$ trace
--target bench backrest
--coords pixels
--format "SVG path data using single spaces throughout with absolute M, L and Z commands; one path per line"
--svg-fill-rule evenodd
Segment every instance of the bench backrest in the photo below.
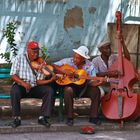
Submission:
M 0 79 L 9 78 L 10 76 L 10 68 L 0 68 Z

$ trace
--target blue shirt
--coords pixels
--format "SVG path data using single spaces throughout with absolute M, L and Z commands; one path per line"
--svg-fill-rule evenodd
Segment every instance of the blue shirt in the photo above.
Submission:
M 88 60 L 87 59 L 85 64 L 84 64 L 82 69 L 86 71 L 88 75 L 94 77 L 92 76 L 96 76 L 96 70 L 93 64 L 93 63 Z M 71 66 L 76 69 L 78 69 L 76 65 L 74 64 L 73 59 L 74 58 L 65 58 L 61 60 L 54 63 L 55 64 L 59 66 L 61 66 L 65 64 L 69 64 Z

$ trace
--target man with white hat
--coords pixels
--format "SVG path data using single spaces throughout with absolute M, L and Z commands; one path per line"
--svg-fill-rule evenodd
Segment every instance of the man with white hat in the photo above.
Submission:
M 117 56 L 113 54 L 112 55 L 111 48 L 111 42 L 108 40 L 106 40 L 102 42 L 98 45 L 97 46 L 97 47 L 99 50 L 101 54 L 98 56 L 94 58 L 93 58 L 92 62 L 95 67 L 97 71 L 96 75 L 102 77 L 106 76 L 109 77 L 114 77 L 118 76 L 118 72 L 117 70 L 115 71 L 108 71 L 110 67 L 115 61 L 117 58 Z M 119 37 L 121 37 L 121 41 L 123 48 L 124 53 L 124 57 L 129 60 L 130 60 L 130 55 L 125 44 L 124 40 L 122 36 Z M 104 87 L 105 92 L 108 92 L 109 87 L 108 85 Z
M 96 124 L 100 124 L 100 121 L 98 117 L 98 111 L 100 100 L 100 91 L 97 85 L 100 85 L 103 81 L 103 77 L 99 83 L 89 81 L 89 83 L 85 82 L 85 83 L 81 85 L 77 85 L 72 83 L 64 86 L 64 99 L 66 115 L 67 119 L 66 124 L 70 126 L 73 125 L 73 98 L 78 97 L 87 97 L 91 99 L 91 103 L 90 114 L 89 122 Z M 70 72 L 72 71 L 65 71 L 61 69 L 61 66 L 67 64 L 76 69 L 82 69 L 86 71 L 88 75 L 92 77 L 95 76 L 96 76 L 96 71 L 92 63 L 88 60 L 90 58 L 88 49 L 86 46 L 82 45 L 77 49 L 73 49 L 74 52 L 73 57 L 69 58 L 65 58 L 59 61 L 54 63 L 54 69 L 64 74 L 69 75 L 74 74 Z

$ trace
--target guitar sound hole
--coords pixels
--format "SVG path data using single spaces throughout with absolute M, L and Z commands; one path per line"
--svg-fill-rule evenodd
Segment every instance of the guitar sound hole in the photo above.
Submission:
M 79 75 L 78 74 L 74 74 L 74 78 L 79 80 Z

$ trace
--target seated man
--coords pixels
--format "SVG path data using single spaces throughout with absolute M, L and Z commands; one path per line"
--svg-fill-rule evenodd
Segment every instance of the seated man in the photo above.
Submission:
M 111 53 L 111 42 L 107 40 L 101 43 L 97 46 L 101 54 L 102 55 L 96 56 L 98 57 L 93 58 L 92 62 L 95 67 L 97 71 L 96 75 L 100 77 L 106 77 L 104 76 L 111 77 L 116 77 L 118 76 L 118 72 L 117 70 L 113 71 L 108 71 L 110 67 L 115 61 L 117 58 L 117 56 Z M 130 55 L 124 42 L 124 40 L 122 36 L 121 37 L 121 41 L 124 53 L 124 57 L 129 60 L 130 60 Z M 108 92 L 109 90 L 109 83 L 106 83 L 103 85 L 102 86 L 105 92 Z
M 11 125 L 15 128 L 16 127 L 20 125 L 21 125 L 20 108 L 20 100 L 23 98 L 37 98 L 42 99 L 43 103 L 42 103 L 40 115 L 38 119 L 38 123 L 42 125 L 49 126 L 50 126 L 48 119 L 50 117 L 51 113 L 52 104 L 52 100 L 54 92 L 53 90 L 48 84 L 54 81 L 55 77 L 56 76 L 54 76 L 47 80 L 46 81 L 45 76 L 44 74 L 33 69 L 31 63 L 39 58 L 39 45 L 37 42 L 33 41 L 32 41 L 27 44 L 27 50 L 26 54 L 20 55 L 15 58 L 15 60 L 12 65 L 10 74 L 12 78 L 14 81 L 14 83 L 11 89 L 11 97 L 12 111 L 14 119 L 14 120 Z
M 73 118 L 73 98 L 76 97 L 87 97 L 91 99 L 90 115 L 89 122 L 96 124 L 100 124 L 100 121 L 98 117 L 98 110 L 100 102 L 100 91 L 98 87 L 103 81 L 103 78 L 102 78 L 97 82 L 93 80 L 85 83 L 81 85 L 77 85 L 73 83 L 71 83 L 67 85 L 64 86 L 64 100 L 65 108 L 67 119 L 66 124 L 71 126 L 74 123 Z M 63 66 L 66 64 L 70 65 L 71 67 L 75 68 L 75 70 L 81 69 L 85 70 L 88 75 L 88 76 L 92 77 L 96 75 L 96 71 L 93 65 L 88 59 L 90 58 L 88 54 L 89 52 L 88 48 L 85 46 L 81 46 L 77 49 L 73 49 L 74 53 L 73 57 L 69 58 L 65 58 L 59 61 L 54 63 L 54 68 L 57 73 L 61 73 L 71 77 L 73 76 L 73 77 L 78 79 L 78 76 L 73 73 L 70 71 L 65 70 L 60 67 Z

